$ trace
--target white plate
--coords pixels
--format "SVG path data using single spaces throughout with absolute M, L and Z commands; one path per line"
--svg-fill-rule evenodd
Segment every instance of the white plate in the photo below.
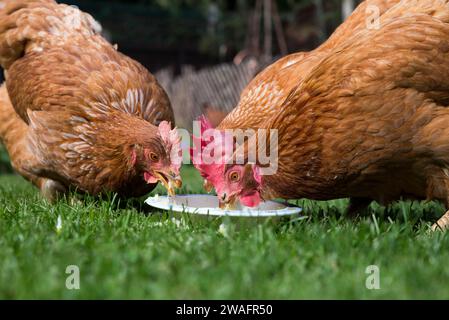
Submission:
M 148 198 L 145 202 L 149 205 L 156 208 L 166 210 L 177 212 L 182 212 L 201 215 L 240 217 L 270 217 L 289 216 L 298 214 L 303 210 L 300 208 L 287 206 L 281 203 L 270 201 L 264 202 L 256 208 L 241 207 L 241 210 L 225 210 L 218 208 L 219 203 L 217 197 L 213 195 L 178 195 L 174 197 L 162 196 L 157 196 Z

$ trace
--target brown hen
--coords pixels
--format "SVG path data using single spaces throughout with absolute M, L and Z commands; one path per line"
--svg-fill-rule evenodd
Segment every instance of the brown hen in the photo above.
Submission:
M 340 44 L 351 39 L 371 25 L 375 25 L 373 20 L 378 14 L 379 18 L 401 0 L 368 0 L 361 3 L 352 14 L 333 34 L 327 41 L 318 48 L 310 52 L 300 52 L 284 57 L 268 67 L 256 76 L 241 94 L 241 98 L 238 105 L 219 125 L 216 129 L 223 131 L 231 129 L 257 129 L 267 120 L 279 113 L 284 102 L 292 90 L 305 79 L 312 69 Z M 194 164 L 205 179 L 205 189 L 211 191 L 214 186 L 217 191 L 226 182 L 221 178 L 217 177 L 217 171 L 223 170 L 223 166 L 209 165 L 205 164 L 198 158 L 194 158 Z M 206 123 L 202 122 L 202 133 L 215 125 L 211 122 Z M 210 140 L 202 140 L 203 147 L 208 144 Z M 195 148 L 197 154 L 201 149 L 198 144 Z M 205 113 L 206 119 L 211 118 Z M 354 212 L 359 208 L 353 207 Z M 355 198 L 354 203 L 359 202 Z
M 306 198 L 320 200 L 350 197 L 377 201 L 385 205 L 402 198 L 440 200 L 449 208 L 449 59 L 449 1 L 436 0 L 400 1 L 382 16 L 380 29 L 364 29 L 353 38 L 337 47 L 309 72 L 307 76 L 290 95 L 277 114 L 265 122 L 263 128 L 279 130 L 279 165 L 277 173 L 256 178 L 248 175 L 241 177 L 242 181 L 253 180 L 252 188 L 264 198 L 278 197 L 288 199 Z M 261 140 L 255 135 L 234 155 L 243 154 L 247 157 L 251 146 L 255 145 L 259 148 L 269 145 L 271 141 Z M 448 227 L 449 212 L 433 228 Z M 228 165 L 224 175 L 232 174 L 236 166 Z
M 94 195 L 106 192 L 116 192 L 123 196 L 140 196 L 152 190 L 159 180 L 173 193 L 173 185 L 179 185 L 179 140 L 167 121 L 174 123 L 173 113 L 168 98 L 153 76 L 140 64 L 120 53 L 99 34 L 101 27 L 91 16 L 80 11 L 75 7 L 59 4 L 51 0 L 16 0 L 11 1 L 0 1 L 0 63 L 5 70 L 6 86 L 1 92 L 0 119 L 0 135 L 10 155 L 13 167 L 22 175 L 40 188 L 45 196 L 53 200 L 57 194 L 71 188 Z

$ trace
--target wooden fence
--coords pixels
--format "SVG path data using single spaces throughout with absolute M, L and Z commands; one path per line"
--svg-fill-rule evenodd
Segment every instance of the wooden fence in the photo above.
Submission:
M 246 62 L 239 65 L 231 63 L 223 64 L 198 70 L 188 66 L 183 67 L 180 76 L 174 76 L 172 69 L 164 69 L 159 71 L 155 75 L 158 80 L 167 92 L 171 101 L 175 114 L 177 126 L 188 129 L 192 129 L 192 121 L 205 112 L 205 107 L 210 107 L 225 114 L 229 113 L 237 104 L 239 100 L 241 92 L 256 74 L 259 69 L 257 64 L 253 62 Z

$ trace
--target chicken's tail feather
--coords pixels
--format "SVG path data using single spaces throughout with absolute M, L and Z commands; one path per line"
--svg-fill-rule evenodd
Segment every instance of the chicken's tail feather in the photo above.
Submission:
M 65 41 L 74 41 L 70 38 L 73 34 L 79 37 L 88 37 L 101 32 L 101 26 L 88 14 L 81 12 L 78 8 L 62 4 L 58 4 L 53 0 L 0 0 L 0 64 L 4 69 L 8 69 L 15 61 L 24 55 L 29 52 L 41 52 L 49 47 L 64 44 Z

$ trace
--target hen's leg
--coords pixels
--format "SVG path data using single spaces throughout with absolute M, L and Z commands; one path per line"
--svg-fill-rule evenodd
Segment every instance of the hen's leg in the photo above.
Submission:
M 439 230 L 444 231 L 449 230 L 449 211 L 445 213 L 445 215 L 436 222 L 432 227 L 432 231 L 437 231 Z
M 57 181 L 43 177 L 40 177 L 31 172 L 39 166 L 39 162 L 33 155 L 28 152 L 26 147 L 18 147 L 17 145 L 11 146 L 5 145 L 8 151 L 10 156 L 12 166 L 16 172 L 39 188 L 41 195 L 51 203 L 53 203 L 68 194 L 68 189 L 61 183 Z
M 15 171 L 33 184 L 38 187 L 43 197 L 47 199 L 49 202 L 53 203 L 68 193 L 68 189 L 61 183 L 57 181 L 50 179 L 37 176 L 29 172 L 28 168 L 33 168 L 33 156 L 29 154 L 23 149 L 12 148 L 12 152 L 10 153 L 11 163 Z M 21 159 L 26 159 L 26 162 L 22 162 Z M 6 146 L 9 152 L 8 146 Z
M 434 231 L 444 231 L 449 230 L 449 211 L 448 211 L 432 226 L 431 230 Z M 449 208 L 449 180 L 444 180 L 444 184 L 446 192 L 446 201 L 444 202 L 446 210 L 448 210 Z
M 449 211 L 448 211 L 432 226 L 431 230 L 434 231 L 444 231 L 449 230 Z M 443 188 L 440 189 L 440 193 L 443 193 L 445 190 L 446 196 L 445 194 L 446 201 L 443 201 L 444 204 L 447 211 L 449 208 L 449 179 L 446 179 L 449 177 L 446 171 L 444 171 L 444 182 L 439 184 L 439 186 Z
M 41 179 L 41 182 L 39 188 L 43 197 L 47 199 L 49 202 L 53 203 L 57 201 L 59 199 L 67 195 L 68 191 L 66 187 L 62 184 L 56 181 L 49 179 Z
M 10 156 L 12 166 L 16 172 L 32 183 L 40 189 L 42 196 L 52 203 L 59 199 L 68 193 L 68 189 L 61 183 L 57 181 L 37 176 L 32 173 L 31 174 L 29 169 L 33 167 L 33 163 L 36 162 L 33 155 L 28 153 L 25 147 L 23 148 L 17 148 L 17 146 L 10 146 L 6 145 L 6 147 Z
M 38 176 L 30 172 L 30 170 L 39 166 L 37 159 L 27 150 L 26 146 L 19 144 L 10 145 L 6 144 L 6 147 L 10 156 L 12 166 L 16 172 L 32 183 L 40 189 L 42 196 L 52 203 L 53 203 L 68 193 L 68 189 L 60 182 L 50 179 Z M 17 142 L 21 142 L 19 138 Z
M 348 217 L 353 219 L 359 217 L 368 207 L 371 204 L 372 200 L 367 198 L 350 198 L 350 203 L 347 211 L 347 215 Z

